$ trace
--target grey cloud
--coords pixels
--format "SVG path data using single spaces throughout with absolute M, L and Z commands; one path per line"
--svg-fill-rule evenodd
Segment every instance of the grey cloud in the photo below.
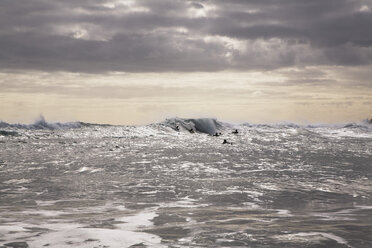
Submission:
M 198 9 L 202 9 L 205 7 L 200 3 L 196 2 L 192 2 L 190 5 L 195 8 Z
M 294 38 L 292 37 L 302 38 L 303 33 L 295 28 L 293 28 L 281 25 L 259 25 L 247 27 L 235 27 L 231 26 L 230 28 L 220 28 L 220 27 L 216 30 L 212 30 L 212 33 L 215 34 L 231 37 L 242 39 L 256 39 L 263 38 L 261 39 L 280 38 Z
M 213 32 L 217 34 L 224 34 L 244 39 L 269 38 L 273 37 L 302 40 L 306 40 L 309 44 L 319 46 L 333 46 L 347 43 L 362 44 L 368 45 L 372 37 L 372 33 L 369 28 L 372 23 L 372 12 L 360 12 L 356 11 L 364 4 L 369 2 L 372 8 L 372 1 L 354 1 L 343 0 L 339 1 L 281 1 L 279 6 L 276 1 L 262 1 L 261 5 L 257 4 L 259 13 L 249 14 L 244 13 L 244 8 L 240 6 L 240 13 L 236 11 L 232 12 L 222 10 L 221 15 L 225 17 L 225 20 L 234 19 L 230 23 L 229 29 L 219 25 L 214 27 Z M 245 4 L 247 10 L 251 6 L 253 1 L 237 1 Z
M 65 1 L 29 0 L 3 0 L 0 4 L 0 68 L 97 72 L 108 71 L 214 71 L 230 69 L 243 70 L 268 70 L 291 66 L 342 65 L 350 66 L 367 65 L 372 62 L 372 11 L 372 0 L 283 0 L 279 2 L 275 0 L 214 0 L 191 1 L 183 0 L 146 0 L 134 1 L 136 6 L 113 0 L 69 0 Z M 235 39 L 246 44 L 239 47 L 234 47 L 220 37 Z M 364 5 L 365 11 L 360 11 Z
M 30 69 L 55 70 L 62 68 L 69 71 L 82 71 L 99 72 L 111 70 L 116 71 L 150 71 L 154 70 L 159 71 L 173 70 L 188 71 L 209 70 L 222 69 L 226 67 L 225 61 L 221 58 L 224 48 L 219 44 L 207 44 L 202 40 L 188 40 L 181 37 L 173 37 L 170 39 L 164 35 L 118 34 L 108 41 L 96 41 L 77 39 L 52 35 L 48 36 L 40 36 L 33 34 L 24 33 L 15 35 L 4 36 L 0 41 L 0 47 L 4 48 L 0 56 L 0 65 L 4 68 L 8 67 L 15 69 L 19 67 Z M 204 57 L 199 57 L 201 53 Z

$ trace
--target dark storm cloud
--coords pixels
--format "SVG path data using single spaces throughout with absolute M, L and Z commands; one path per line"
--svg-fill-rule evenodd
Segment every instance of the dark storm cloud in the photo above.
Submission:
M 372 60 L 372 0 L 232 0 L 228 1 L 218 0 L 189 1 L 183 0 L 144 0 L 132 1 L 106 0 L 66 0 L 62 1 L 32 0 L 1 0 L 0 5 L 0 68 L 102 72 L 100 71 L 213 71 L 227 69 L 249 70 L 272 69 L 290 66 L 323 65 L 369 65 Z

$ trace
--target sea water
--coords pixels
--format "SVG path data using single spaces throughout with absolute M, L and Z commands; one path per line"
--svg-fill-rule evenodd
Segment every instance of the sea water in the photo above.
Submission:
M 116 126 L 81 123 L 49 123 L 42 119 L 32 125 L 0 123 L 0 247 L 234 247 L 341 247 L 368 248 L 372 246 L 372 128 L 367 122 L 347 125 L 302 125 L 288 124 L 262 125 L 250 124 L 234 125 L 220 122 L 214 119 L 185 119 L 175 118 L 159 123 L 142 126 Z M 221 136 L 212 136 L 217 131 Z M 222 144 L 225 139 L 230 144 Z M 238 134 L 232 133 L 237 128 Z

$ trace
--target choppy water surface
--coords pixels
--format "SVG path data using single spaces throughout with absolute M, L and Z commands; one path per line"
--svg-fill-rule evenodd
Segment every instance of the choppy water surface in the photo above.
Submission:
M 152 124 L 144 127 L 90 125 L 76 128 L 51 130 L 9 126 L 1 128 L 0 137 L 0 247 L 223 247 L 372 247 L 372 133 L 368 127 L 320 127 L 240 125 L 238 134 L 232 134 L 232 127 L 226 126 L 220 129 L 223 135 L 216 137 L 203 133 L 190 133 L 183 129 L 177 131 L 169 124 Z M 232 145 L 222 143 L 224 139 L 231 141 Z

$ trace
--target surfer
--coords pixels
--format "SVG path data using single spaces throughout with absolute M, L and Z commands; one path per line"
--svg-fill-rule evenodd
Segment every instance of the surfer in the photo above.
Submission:
M 192 128 L 188 131 L 191 133 L 195 133 L 194 129 Z
M 221 135 L 221 133 L 217 133 L 217 131 L 213 136 L 217 137 Z
M 178 124 L 175 128 L 176 131 L 179 131 L 179 127 Z
M 228 144 L 232 145 L 233 143 L 232 142 L 228 142 L 225 138 L 222 144 Z
M 231 132 L 234 134 L 238 134 L 238 130 L 236 128 L 235 131 Z

